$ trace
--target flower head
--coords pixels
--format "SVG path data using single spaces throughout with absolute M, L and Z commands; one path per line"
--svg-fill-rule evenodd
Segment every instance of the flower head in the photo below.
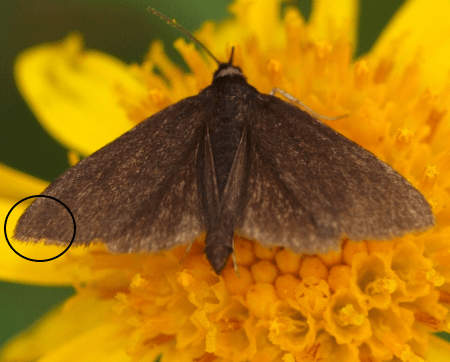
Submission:
M 282 19 L 278 17 L 279 1 L 257 2 L 238 0 L 230 7 L 236 18 L 222 25 L 207 23 L 195 34 L 216 55 L 226 60 L 231 48 L 235 47 L 235 63 L 241 67 L 250 84 L 265 94 L 275 87 L 283 88 L 322 115 L 351 115 L 328 124 L 384 160 L 406 177 L 432 203 L 437 222 L 435 229 L 419 235 L 409 235 L 387 242 L 342 240 L 342 251 L 321 255 L 298 255 L 286 249 L 262 247 L 258 242 L 239 237 L 234 238 L 238 275 L 230 261 L 219 277 L 213 272 L 203 253 L 204 236 L 199 236 L 188 252 L 184 246 L 155 254 L 110 255 L 98 244 L 82 250 L 71 250 L 65 259 L 46 266 L 45 281 L 30 271 L 30 265 L 21 270 L 9 256 L 5 262 L 17 272 L 5 272 L 4 277 L 25 281 L 74 284 L 78 293 L 34 329 L 16 338 L 3 351 L 3 361 L 39 359 L 44 356 L 50 360 L 89 360 L 152 361 L 160 357 L 162 361 L 372 361 L 423 361 L 428 352 L 430 341 L 433 346 L 440 344 L 429 333 L 449 329 L 448 304 L 450 300 L 450 215 L 448 211 L 450 198 L 450 154 L 447 148 L 450 83 L 445 68 L 426 56 L 437 51 L 430 45 L 422 46 L 422 38 L 414 30 L 413 20 L 425 2 L 410 2 L 381 38 L 372 52 L 356 61 L 352 60 L 356 22 L 356 3 L 349 1 L 335 5 L 316 0 L 311 22 L 306 23 L 297 10 L 289 7 Z M 215 65 L 182 39 L 174 43 L 193 73 L 186 75 L 167 58 L 159 41 L 153 44 L 143 65 L 127 66 L 104 54 L 84 51 L 79 37 L 72 35 L 59 44 L 45 45 L 25 52 L 18 60 L 16 72 L 18 84 L 31 107 L 51 134 L 70 148 L 87 155 L 155 112 L 209 85 Z M 0 169 L 2 173 L 23 177 L 10 170 Z M 92 99 L 93 92 L 103 96 Z M 59 280 L 51 275 L 56 269 Z

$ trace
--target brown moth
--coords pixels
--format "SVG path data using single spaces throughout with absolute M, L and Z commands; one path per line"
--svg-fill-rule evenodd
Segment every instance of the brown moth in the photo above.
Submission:
M 338 248 L 343 235 L 353 240 L 384 240 L 429 228 L 435 223 L 429 203 L 406 179 L 371 153 L 335 131 L 303 110 L 272 95 L 262 94 L 248 84 L 242 70 L 233 64 L 233 54 L 227 64 L 219 62 L 211 84 L 195 96 L 184 99 L 155 114 L 62 174 L 42 193 L 57 198 L 70 208 L 76 220 L 77 232 L 73 245 L 88 244 L 94 240 L 102 240 L 112 253 L 126 253 L 144 251 L 154 252 L 193 241 L 200 233 L 206 232 L 205 253 L 214 270 L 219 274 L 233 251 L 233 239 L 235 232 L 268 246 L 284 247 L 298 253 L 322 253 Z M 20 219 L 15 231 L 15 238 L 27 241 L 45 240 L 58 244 L 70 241 L 73 230 L 72 221 L 55 209 L 55 203 L 39 197 L 29 207 Z M 151 11 L 186 32 L 178 25 L 152 9 Z

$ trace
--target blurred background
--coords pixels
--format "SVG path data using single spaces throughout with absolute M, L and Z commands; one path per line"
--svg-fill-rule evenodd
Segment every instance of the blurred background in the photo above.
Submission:
M 0 162 L 16 169 L 49 181 L 53 180 L 68 168 L 67 151 L 43 130 L 19 94 L 13 79 L 13 65 L 15 57 L 24 49 L 37 44 L 62 40 L 69 32 L 78 31 L 83 36 L 86 48 L 96 49 L 111 54 L 127 63 L 140 63 L 147 52 L 150 42 L 156 39 L 163 39 L 168 55 L 175 61 L 184 66 L 181 58 L 172 47 L 173 41 L 183 35 L 146 11 L 147 6 L 151 6 L 172 18 L 189 30 L 194 31 L 206 20 L 222 21 L 231 17 L 227 9 L 231 1 L 219 0 L 102 0 L 1 0 L 0 5 L 0 100 Z M 71 288 L 43 287 L 0 282 L 0 345 L 17 333 L 36 321 L 54 306 L 62 302 L 74 292 Z M 404 1 L 400 0 L 362 0 L 360 9 L 359 42 L 356 57 L 369 51 L 380 32 Z M 288 1 L 284 5 L 297 6 L 308 19 L 311 7 L 311 0 Z

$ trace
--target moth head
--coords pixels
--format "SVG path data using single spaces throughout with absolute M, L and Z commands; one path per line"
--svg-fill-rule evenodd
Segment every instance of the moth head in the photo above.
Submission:
M 213 81 L 226 76 L 239 76 L 245 79 L 246 79 L 240 67 L 234 66 L 230 64 L 226 63 L 222 63 L 219 67 L 215 72 L 213 77 Z
M 231 54 L 228 62 L 226 63 L 219 63 L 219 67 L 218 68 L 215 72 L 213 76 L 213 81 L 226 76 L 238 76 L 243 78 L 246 79 L 246 78 L 242 71 L 240 67 L 236 66 L 233 66 L 234 47 L 232 47 Z

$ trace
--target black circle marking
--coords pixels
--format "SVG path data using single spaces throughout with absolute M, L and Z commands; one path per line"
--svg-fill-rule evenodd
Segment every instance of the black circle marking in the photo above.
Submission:
M 19 256 L 27 260 L 35 262 L 45 262 L 53 260 L 61 256 L 69 249 L 73 242 L 75 238 L 76 232 L 76 224 L 74 216 L 70 209 L 63 202 L 58 199 L 51 196 L 45 195 L 33 195 L 22 199 L 15 204 L 9 211 L 5 219 L 4 226 L 4 234 L 7 242 L 11 249 Z M 7 222 L 10 215 L 14 208 L 20 204 L 20 203 L 32 198 L 36 198 L 38 197 L 42 197 L 51 199 L 61 204 L 69 213 L 72 219 L 74 228 L 73 235 L 71 241 L 67 247 L 59 254 L 51 258 L 45 259 L 35 259 L 29 258 L 21 254 L 13 248 L 8 238 L 7 233 Z

